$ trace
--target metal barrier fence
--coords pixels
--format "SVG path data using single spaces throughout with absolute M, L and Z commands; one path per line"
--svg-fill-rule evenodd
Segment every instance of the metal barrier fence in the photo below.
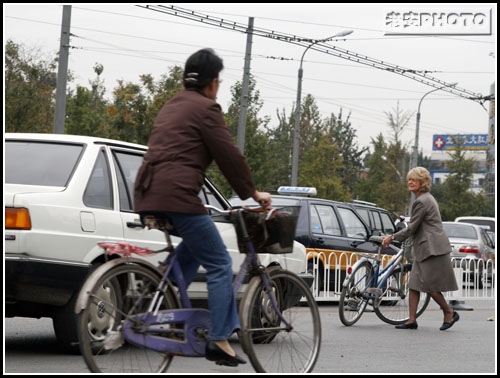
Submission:
M 475 260 L 464 258 L 452 258 L 452 264 L 454 267 L 455 275 L 458 285 L 457 291 L 443 293 L 450 302 L 456 303 L 460 303 L 467 299 L 496 299 L 496 270 L 494 261 L 489 260 L 485 263 L 481 260 Z M 341 252 L 334 254 L 326 254 L 322 252 L 316 252 L 312 253 L 308 253 L 308 271 L 313 274 L 314 278 L 312 289 L 314 296 L 317 301 L 339 301 L 341 291 L 346 269 L 354 264 L 364 254 L 357 254 Z M 383 264 L 390 260 L 392 256 L 384 254 L 382 262 Z

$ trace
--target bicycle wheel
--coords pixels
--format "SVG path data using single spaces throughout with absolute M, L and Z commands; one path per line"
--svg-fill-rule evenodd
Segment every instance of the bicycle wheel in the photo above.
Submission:
M 80 349 L 87 366 L 91 372 L 111 374 L 116 373 L 141 373 L 166 372 L 174 355 L 154 351 L 140 346 L 136 346 L 126 342 L 121 332 L 124 321 L 132 316 L 145 312 L 148 308 L 161 278 L 161 274 L 153 268 L 149 268 L 135 263 L 126 262 L 118 265 L 112 263 L 110 269 L 99 269 L 87 279 L 95 279 L 95 283 L 88 291 L 89 300 L 85 308 L 79 313 L 78 330 Z M 158 309 L 165 309 L 178 308 L 178 302 L 171 286 L 167 286 L 163 293 L 163 297 L 159 300 Z M 135 326 L 140 327 L 137 320 Z
M 248 356 L 252 365 L 257 372 L 268 373 L 286 373 L 290 374 L 311 372 L 318 358 L 321 341 L 321 325 L 319 309 L 310 289 L 300 277 L 289 271 L 280 269 L 269 271 L 272 287 L 272 294 L 267 293 L 263 282 L 260 276 L 256 276 L 250 281 L 241 301 L 240 308 L 241 327 L 240 336 L 242 348 Z M 273 308 L 270 295 L 275 296 L 280 312 L 287 324 L 282 320 L 277 312 Z
M 384 292 L 377 300 L 374 305 L 375 312 L 380 319 L 386 323 L 396 325 L 406 322 L 409 318 L 409 291 L 408 284 L 411 272 L 411 264 L 406 264 L 403 268 L 403 274 L 400 268 L 395 269 L 388 278 L 384 287 Z M 428 305 L 430 300 L 430 295 L 421 291 L 417 312 L 417 318 L 424 312 Z
M 369 261 L 362 261 L 351 274 L 348 280 L 347 285 L 343 285 L 339 301 L 339 316 L 342 323 L 347 326 L 350 326 L 356 323 L 361 317 L 365 310 L 368 303 L 368 298 L 366 295 L 366 289 L 371 286 L 371 282 L 373 275 L 373 267 Z

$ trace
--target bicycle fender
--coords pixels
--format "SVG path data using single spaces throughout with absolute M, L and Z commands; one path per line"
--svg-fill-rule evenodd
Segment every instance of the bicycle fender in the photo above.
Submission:
M 141 265 L 156 272 L 161 279 L 161 274 L 154 265 L 144 260 L 136 258 L 117 258 L 109 261 L 101 265 L 90 274 L 86 279 L 80 290 L 75 306 L 75 314 L 80 313 L 87 306 L 89 298 L 89 291 L 95 286 L 97 282 L 103 274 L 119 265 L 124 264 L 134 264 Z

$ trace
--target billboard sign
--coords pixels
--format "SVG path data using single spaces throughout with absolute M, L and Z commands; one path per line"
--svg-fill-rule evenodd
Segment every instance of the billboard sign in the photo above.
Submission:
M 438 151 L 453 150 L 457 148 L 457 143 L 455 142 L 460 142 L 462 148 L 466 150 L 487 150 L 488 142 L 488 134 L 433 134 L 433 151 Z

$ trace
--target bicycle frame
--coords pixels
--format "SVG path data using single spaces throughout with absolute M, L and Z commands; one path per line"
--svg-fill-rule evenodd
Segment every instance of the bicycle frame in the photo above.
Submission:
M 399 265 L 402 272 L 403 270 L 403 266 L 402 262 L 403 258 L 403 249 L 398 249 L 398 251 L 390 260 L 387 265 L 381 268 L 382 259 L 381 258 L 381 247 L 380 245 L 376 256 L 366 254 L 353 265 L 351 271 L 355 272 L 358 266 L 365 261 L 369 262 L 373 268 L 373 275 L 369 280 L 370 289 L 362 293 L 363 297 L 370 300 L 378 299 L 383 292 L 383 288 L 388 278 Z M 348 285 L 351 274 L 347 274 L 343 284 L 344 287 Z M 397 247 L 390 246 L 394 249 Z
M 209 319 L 209 310 L 200 308 L 193 308 L 187 290 L 187 286 L 168 231 L 164 229 L 167 245 L 168 254 L 164 261 L 159 264 L 163 271 L 161 280 L 148 307 L 147 311 L 133 316 L 126 317 L 123 323 L 122 333 L 125 340 L 134 345 L 161 352 L 185 356 L 200 357 L 205 355 L 205 346 L 208 339 Z M 223 211 L 208 205 L 206 207 L 214 210 L 219 213 L 237 216 L 242 225 L 243 234 L 248 253 L 247 253 L 238 273 L 233 280 L 233 289 L 236 296 L 241 287 L 248 272 L 253 276 L 259 276 L 263 283 L 266 291 L 269 295 L 271 306 L 283 323 L 288 327 L 289 323 L 282 315 L 272 289 L 271 280 L 265 268 L 261 265 L 256 251 L 245 226 L 241 212 L 230 210 Z M 160 309 L 166 290 L 173 285 L 172 280 L 178 288 L 180 308 L 172 309 Z M 126 257 L 111 260 L 102 266 L 103 271 L 111 264 L 119 265 L 123 263 L 123 259 L 130 263 L 145 265 L 142 261 L 129 256 L 133 253 L 139 253 L 133 248 L 128 248 L 133 251 Z M 85 308 L 90 298 L 85 294 L 79 298 L 77 308 L 81 310 Z M 82 288 L 82 293 L 86 293 L 88 285 L 93 285 L 95 281 L 89 281 L 89 284 Z M 144 299 L 142 294 L 133 305 L 132 309 Z M 123 242 L 121 248 L 131 247 Z M 109 253 L 120 253 L 121 249 L 118 249 Z M 143 250 L 144 254 L 151 251 Z M 110 244 L 108 248 L 113 249 Z

